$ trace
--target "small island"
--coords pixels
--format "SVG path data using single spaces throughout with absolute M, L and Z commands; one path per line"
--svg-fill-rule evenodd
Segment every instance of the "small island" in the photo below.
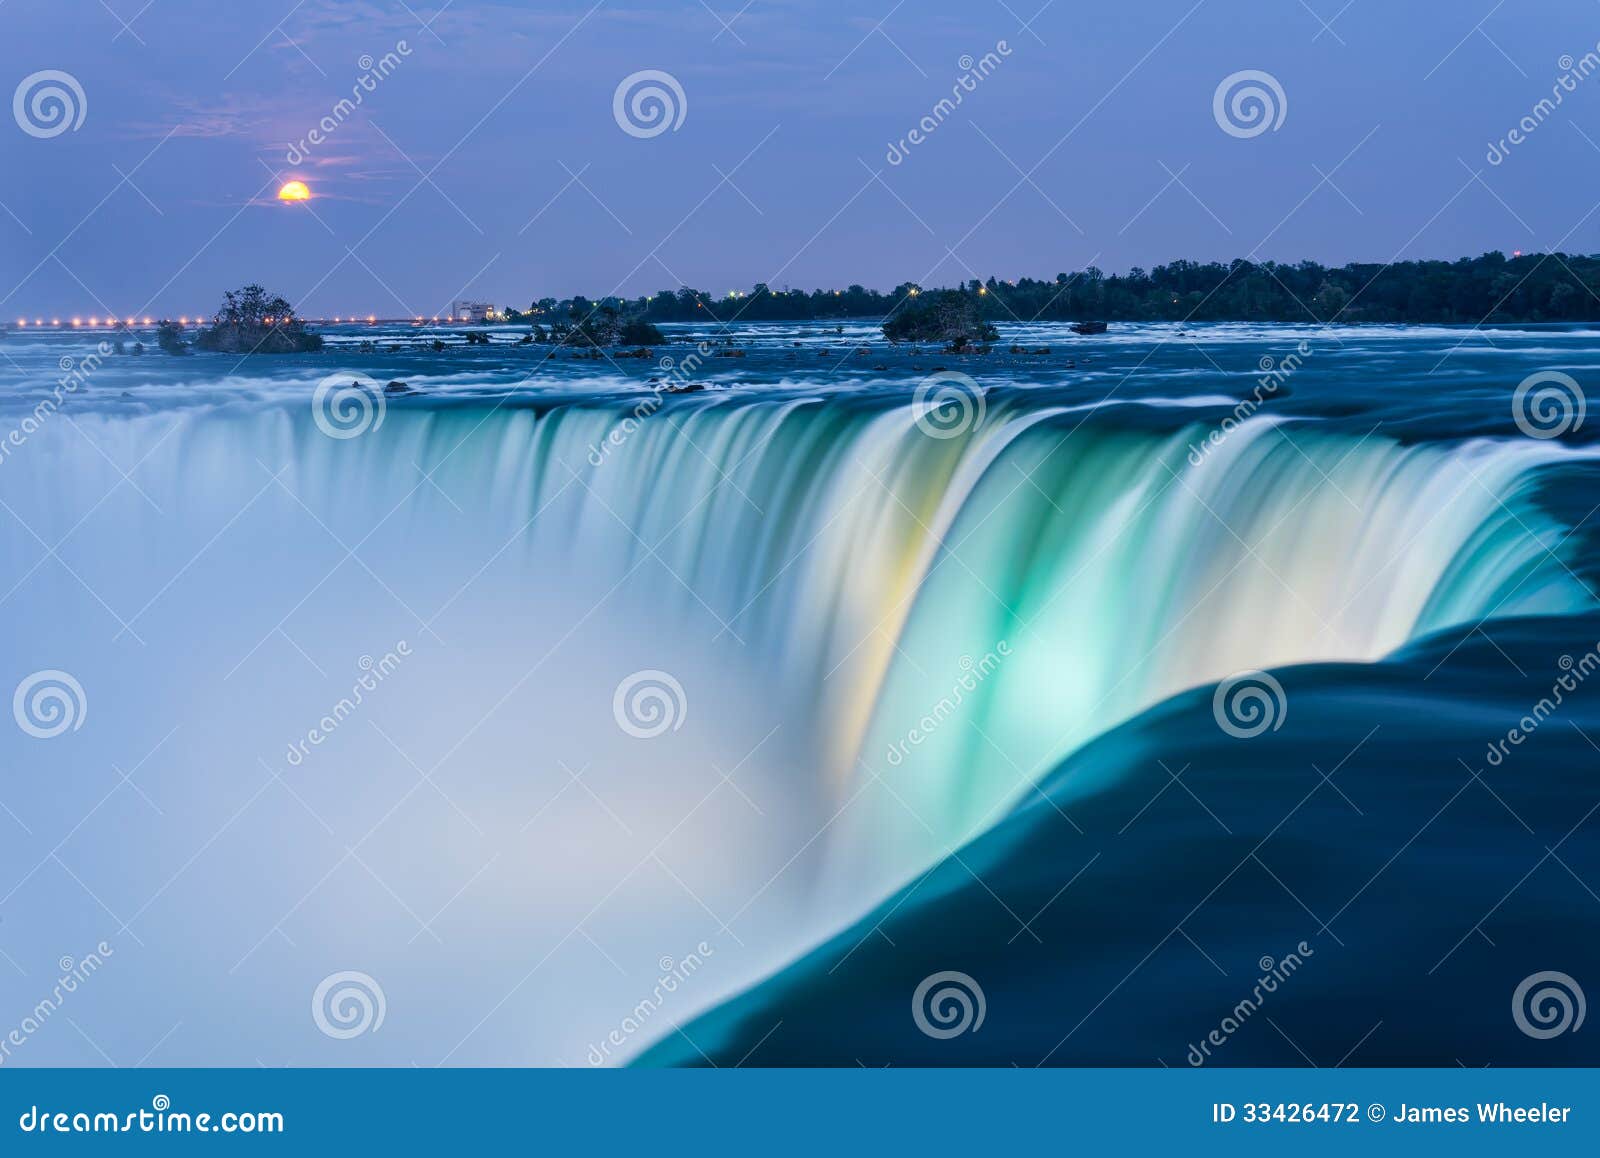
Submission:
M 281 296 L 271 295 L 260 285 L 252 284 L 225 294 L 223 304 L 213 317 L 212 324 L 201 330 L 194 340 L 194 346 L 199 350 L 241 355 L 313 352 L 323 349 L 323 339 L 320 334 L 310 331 L 296 314 L 293 306 Z M 175 348 L 163 340 L 161 348 L 178 353 L 182 344 Z
M 595 306 L 582 297 L 573 299 L 568 311 L 568 320 L 553 323 L 547 338 L 557 344 L 590 348 L 620 345 L 640 347 L 664 344 L 665 338 L 656 326 L 638 315 L 627 316 L 615 305 L 605 303 Z
M 881 327 L 884 337 L 891 342 L 941 342 L 948 352 L 959 353 L 974 345 L 984 347 L 999 339 L 997 327 L 982 318 L 976 296 L 956 290 L 941 290 L 927 293 L 909 293 Z

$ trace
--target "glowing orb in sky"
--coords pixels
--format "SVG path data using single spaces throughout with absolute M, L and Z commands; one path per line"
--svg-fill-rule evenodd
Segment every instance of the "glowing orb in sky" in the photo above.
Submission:
M 308 200 L 311 196 L 310 190 L 303 181 L 293 180 L 282 185 L 277 194 L 277 199 L 286 202 L 295 202 Z

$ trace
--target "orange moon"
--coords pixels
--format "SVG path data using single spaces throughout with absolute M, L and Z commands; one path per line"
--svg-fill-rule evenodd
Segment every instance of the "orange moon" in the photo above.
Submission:
M 282 185 L 277 194 L 277 199 L 286 202 L 295 202 L 308 200 L 311 196 L 310 190 L 303 181 L 293 180 Z

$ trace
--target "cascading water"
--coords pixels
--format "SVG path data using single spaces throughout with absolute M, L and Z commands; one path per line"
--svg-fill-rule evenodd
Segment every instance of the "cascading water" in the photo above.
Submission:
M 676 398 L 637 419 L 634 399 L 615 395 L 530 404 L 391 402 L 381 425 L 350 439 L 329 437 L 302 403 L 78 406 L 46 424 L 0 466 L 7 520 L 0 537 L 13 668 L 73 670 L 87 686 L 94 716 L 126 726 L 122 741 L 25 753 L 57 791 L 26 787 L 13 804 L 43 833 L 67 827 L 111 785 L 83 769 L 139 764 L 127 733 L 159 751 L 161 821 L 133 812 L 73 865 L 98 883 L 158 829 L 161 870 L 100 897 L 119 933 L 157 922 L 178 946 L 197 944 L 162 907 L 199 887 L 189 857 L 235 902 L 206 952 L 258 984 L 282 938 L 333 946 L 372 945 L 395 991 L 430 991 L 439 968 L 458 974 L 462 1000 L 435 999 L 414 1043 L 459 1027 L 463 1045 L 446 1060 L 581 1056 L 598 1013 L 636 1001 L 637 982 L 570 956 L 574 921 L 615 959 L 648 958 L 698 921 L 746 951 L 693 1001 L 700 1005 L 778 964 L 990 824 L 1073 749 L 1175 692 L 1241 671 L 1315 659 L 1373 660 L 1423 633 L 1488 616 L 1575 611 L 1590 599 L 1562 562 L 1564 530 L 1533 502 L 1539 469 L 1569 452 L 1500 440 L 1417 446 L 1258 418 L 1194 454 L 1209 429 L 1176 402 L 1088 411 L 992 394 L 983 423 L 954 437 L 931 437 L 901 398 L 795 393 Z M 687 725 L 647 744 L 613 726 L 613 692 L 623 675 L 665 670 L 685 689 Z M 326 742 L 287 756 L 359 666 L 405 639 L 413 656 Z M 445 947 L 421 964 L 402 950 L 449 920 L 504 932 L 504 944 L 465 966 Z M 528 1033 L 474 1024 L 527 958 L 549 959 L 501 1000 L 527 1005 Z M 204 841 L 231 813 L 277 815 L 243 854 Z M 47 877 L 49 842 L 21 842 L 4 860 L 11 878 Z M 444 822 L 408 814 L 419 797 L 439 806 Z M 387 860 L 359 842 L 395 841 Z
M 1531 503 L 1534 467 L 1553 458 L 1547 448 L 1484 442 L 1451 447 L 1403 447 L 1387 439 L 1330 436 L 1260 420 L 1243 425 L 1204 458 L 1192 453 L 1194 429 L 1155 435 L 1029 424 L 967 489 L 949 495 L 943 530 L 919 571 L 914 598 L 896 622 L 893 662 L 886 663 L 856 769 L 872 806 L 853 810 L 840 843 L 892 876 L 946 854 L 987 826 L 1069 753 L 1093 737 L 1178 691 L 1244 671 L 1318 660 L 1374 660 L 1423 633 L 1492 616 L 1563 612 L 1590 606 L 1589 593 L 1553 552 L 1565 532 Z

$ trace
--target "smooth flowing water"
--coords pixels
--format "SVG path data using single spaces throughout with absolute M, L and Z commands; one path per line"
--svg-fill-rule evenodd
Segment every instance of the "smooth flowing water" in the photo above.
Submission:
M 1093 340 L 1052 327 L 1014 327 L 987 357 L 886 349 L 863 327 L 806 326 L 672 334 L 671 359 L 582 360 L 514 342 L 418 350 L 405 326 L 334 331 L 328 354 L 277 358 L 101 354 L 88 334 L 8 334 L 0 380 L 0 613 L 13 685 L 48 672 L 61 700 L 18 703 L 0 796 L 0 941 L 22 994 L 103 941 L 109 963 L 75 995 L 108 1051 L 172 1063 L 618 1062 L 837 931 L 1032 801 L 1063 760 L 1171 698 L 1245 671 L 1318 661 L 1374 663 L 1431 634 L 1519 616 L 1566 617 L 1592 610 L 1587 429 L 1532 438 L 1514 422 L 1513 389 L 1551 367 L 1581 378 L 1600 358 L 1595 331 L 1124 326 Z M 382 1032 L 331 1038 L 306 1011 L 321 980 L 354 970 L 382 989 Z M 84 1060 L 84 1041 L 61 1025 L 28 1039 L 28 1062 Z M 409 383 L 415 394 L 329 394 L 318 381 L 352 371 Z M 1110 790 L 1120 772 L 1051 789 L 1057 803 Z M 707 387 L 662 395 L 649 379 Z

